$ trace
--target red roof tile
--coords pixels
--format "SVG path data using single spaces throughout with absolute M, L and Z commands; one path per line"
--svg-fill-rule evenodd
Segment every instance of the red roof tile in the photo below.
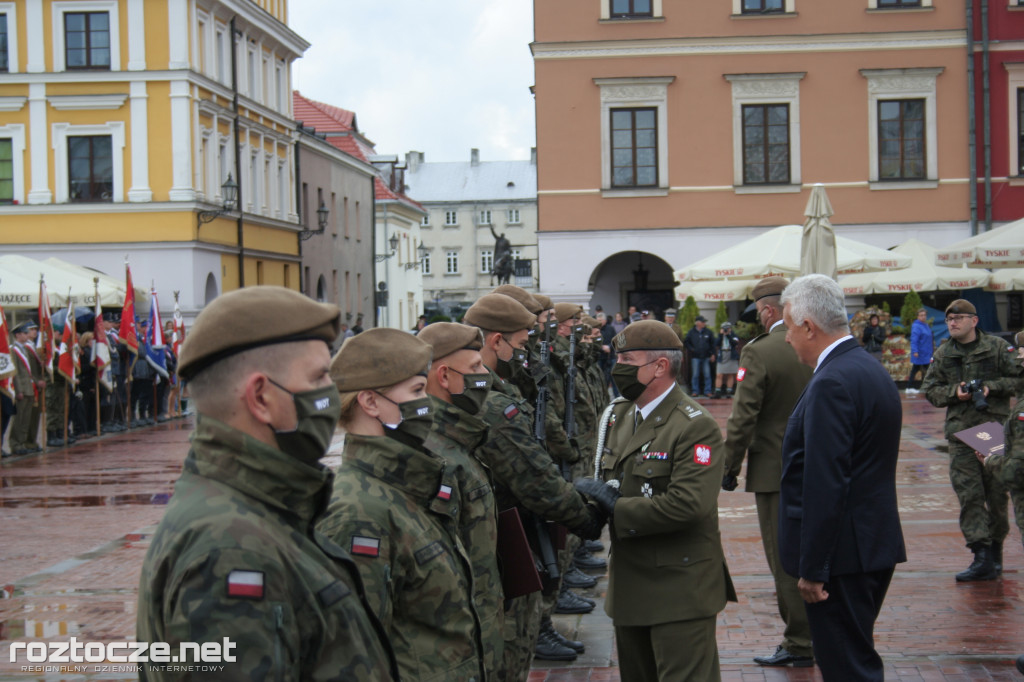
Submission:
M 343 132 L 358 131 L 355 119 L 355 113 L 338 107 L 306 98 L 297 91 L 293 91 L 293 110 L 295 120 L 300 121 L 308 127 L 313 127 L 319 132 Z

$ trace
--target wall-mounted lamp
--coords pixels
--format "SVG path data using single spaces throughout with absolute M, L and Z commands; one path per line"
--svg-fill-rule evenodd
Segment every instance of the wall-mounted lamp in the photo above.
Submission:
M 397 234 L 393 234 L 389 240 L 390 248 L 390 253 L 381 255 L 376 253 L 375 257 L 375 262 L 382 262 L 396 255 L 399 238 Z
M 221 186 L 223 202 L 222 208 L 211 211 L 200 211 L 198 214 L 198 224 L 201 225 L 210 222 L 223 214 L 231 212 L 235 210 L 238 193 L 238 185 L 233 179 L 230 172 L 226 180 Z

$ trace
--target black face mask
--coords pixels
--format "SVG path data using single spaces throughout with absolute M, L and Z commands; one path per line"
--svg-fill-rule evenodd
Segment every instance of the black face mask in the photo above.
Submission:
M 384 427 L 386 435 L 406 444 L 415 447 L 421 446 L 431 429 L 433 421 L 433 410 L 429 396 L 397 403 L 378 391 L 378 395 L 399 408 L 400 415 L 399 422 L 391 424 L 378 419 Z
M 492 382 L 490 373 L 463 373 L 449 367 L 449 370 L 463 376 L 464 390 L 459 394 L 451 393 L 452 403 L 464 411 L 472 415 L 478 414 L 483 405 L 490 390 Z
M 328 450 L 341 413 L 339 392 L 333 383 L 327 387 L 300 392 L 293 392 L 268 377 L 270 383 L 292 396 L 297 420 L 295 428 L 288 430 L 279 430 L 272 426 L 278 446 L 282 451 L 311 466 L 315 466 Z
M 638 376 L 639 369 L 650 364 L 657 361 L 657 360 L 640 365 L 629 365 L 621 363 L 617 363 L 611 371 L 612 379 L 622 396 L 628 400 L 634 401 L 642 395 L 648 385 L 639 381 Z
M 523 366 L 527 358 L 527 354 L 525 349 L 514 348 L 502 334 L 501 340 L 512 349 L 512 357 L 508 360 L 504 360 L 497 356 L 497 358 L 495 370 L 499 377 L 506 380 L 511 378 L 514 370 L 513 365 Z

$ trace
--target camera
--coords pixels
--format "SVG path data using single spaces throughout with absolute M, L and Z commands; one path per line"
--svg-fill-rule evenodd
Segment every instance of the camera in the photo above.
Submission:
M 982 381 L 974 379 L 967 383 L 963 387 L 964 392 L 971 394 L 975 410 L 982 412 L 987 411 L 989 406 L 984 393 Z

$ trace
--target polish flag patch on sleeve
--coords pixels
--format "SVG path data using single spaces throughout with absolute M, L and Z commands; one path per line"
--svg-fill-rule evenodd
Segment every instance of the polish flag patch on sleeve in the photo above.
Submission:
M 736 380 L 739 381 L 743 381 L 746 372 L 746 368 L 740 367 L 737 372 L 736 376 Z
M 228 574 L 227 581 L 227 590 L 228 596 L 253 599 L 263 599 L 264 595 L 264 576 L 263 572 L 256 571 L 235 569 Z
M 450 500 L 452 492 L 451 486 L 441 484 L 437 496 L 439 499 L 446 500 Z
M 506 419 L 510 420 L 519 414 L 519 408 L 514 404 L 510 404 L 504 409 L 503 413 Z
M 708 445 L 698 444 L 694 446 L 694 462 L 701 465 L 708 466 L 711 462 L 711 449 Z
M 379 538 L 375 538 L 362 536 L 353 536 L 351 546 L 351 554 L 364 556 L 379 557 L 379 548 L 380 542 Z

